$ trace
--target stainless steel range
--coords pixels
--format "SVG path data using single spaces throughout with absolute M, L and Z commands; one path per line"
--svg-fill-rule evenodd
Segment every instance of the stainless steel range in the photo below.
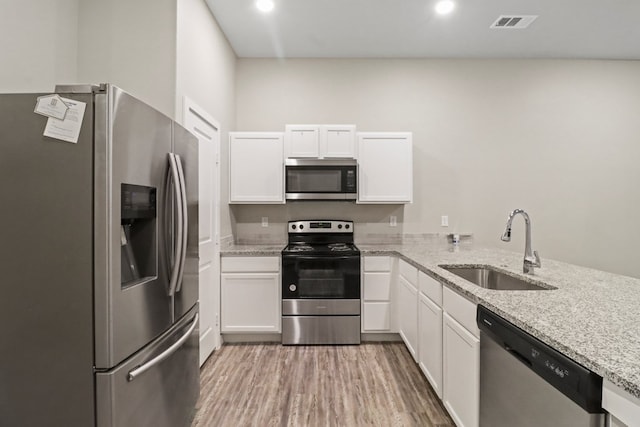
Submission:
M 311 221 L 292 221 L 288 223 L 288 245 L 282 252 L 282 340 L 284 345 L 329 344 L 360 344 L 360 252 L 353 242 L 353 221 L 313 220 Z

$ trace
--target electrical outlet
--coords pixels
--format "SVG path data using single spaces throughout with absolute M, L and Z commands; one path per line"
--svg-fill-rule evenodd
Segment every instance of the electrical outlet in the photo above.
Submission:
M 389 226 L 392 227 L 396 227 L 397 225 L 397 217 L 392 215 L 391 215 L 389 219 Z
M 219 315 L 220 314 L 216 313 L 215 318 L 215 326 L 218 326 L 219 324 Z
M 261 223 L 262 227 L 268 227 L 269 224 L 268 217 L 262 217 L 262 221 Z
M 449 225 L 448 216 L 446 215 L 442 215 L 441 218 L 441 226 L 444 227 L 448 227 Z

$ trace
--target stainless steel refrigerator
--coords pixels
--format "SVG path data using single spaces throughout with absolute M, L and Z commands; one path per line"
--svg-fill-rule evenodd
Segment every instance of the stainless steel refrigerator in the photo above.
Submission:
M 66 105 L 86 104 L 83 117 L 78 116 L 79 134 L 75 143 L 43 135 L 51 120 L 67 121 L 69 117 L 53 119 L 33 112 L 42 94 L 0 94 L 0 426 L 189 426 L 199 392 L 198 337 L 198 140 L 169 118 L 115 86 L 106 84 L 95 86 L 57 86 L 55 92 Z

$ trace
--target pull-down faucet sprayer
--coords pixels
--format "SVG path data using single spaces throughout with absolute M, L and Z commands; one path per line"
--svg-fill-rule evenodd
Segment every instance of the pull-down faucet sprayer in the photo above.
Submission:
M 525 250 L 523 268 L 523 272 L 526 274 L 534 274 L 534 267 L 541 267 L 541 262 L 537 251 L 532 251 L 531 244 L 531 222 L 527 213 L 521 209 L 515 209 L 509 214 L 504 232 L 501 238 L 502 241 L 509 242 L 511 239 L 511 230 L 513 218 L 518 214 L 520 214 L 524 217 L 526 229 L 525 244 Z

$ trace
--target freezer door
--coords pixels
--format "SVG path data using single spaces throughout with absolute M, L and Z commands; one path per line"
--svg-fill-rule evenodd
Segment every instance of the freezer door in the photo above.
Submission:
M 172 323 L 172 299 L 168 294 L 170 269 L 166 250 L 172 245 L 168 239 L 171 219 L 167 209 L 167 177 L 169 166 L 168 155 L 171 149 L 172 120 L 115 86 L 107 85 L 105 91 L 95 95 L 95 188 L 94 192 L 95 222 L 94 234 L 95 246 L 95 360 L 97 369 L 107 369 L 114 367 L 168 329 Z
M 197 305 L 170 330 L 141 351 L 112 370 L 96 373 L 97 427 L 145 427 L 186 427 L 190 425 L 195 413 L 195 405 L 199 395 L 199 382 L 198 345 L 199 339 L 197 311 Z
M 175 318 L 181 318 L 198 300 L 199 248 L 198 205 L 198 139 L 180 125 L 173 123 L 173 152 L 179 156 L 184 174 L 185 181 L 188 225 L 186 247 L 186 255 L 184 264 L 182 281 L 178 285 L 175 297 Z

